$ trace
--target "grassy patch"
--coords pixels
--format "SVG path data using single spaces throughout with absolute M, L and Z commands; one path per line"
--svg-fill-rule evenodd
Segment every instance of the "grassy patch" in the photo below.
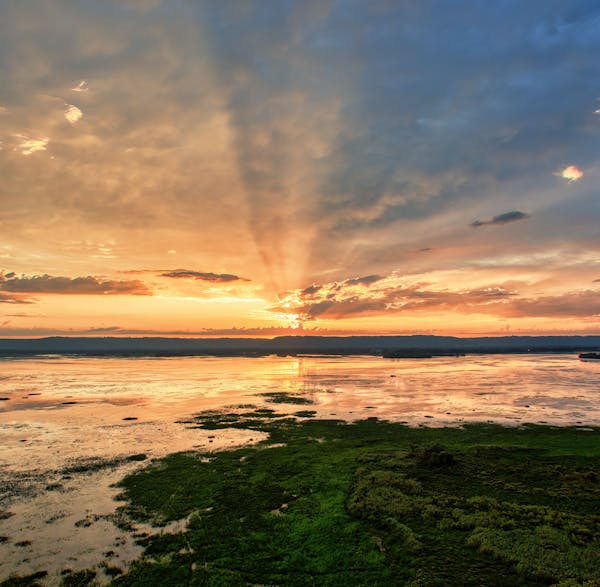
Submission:
M 0 584 L 1 587 L 41 587 L 42 583 L 39 582 L 44 579 L 48 575 L 47 571 L 41 571 L 25 576 L 12 576 L 7 579 Z
M 353 424 L 313 419 L 275 418 L 269 411 L 262 416 L 255 411 L 242 414 L 202 414 L 194 422 L 202 428 L 228 427 L 251 428 L 270 433 L 270 439 L 256 447 L 211 454 L 209 459 L 199 459 L 197 453 L 179 453 L 153 463 L 123 480 L 124 515 L 161 525 L 187 517 L 187 529 L 179 533 L 142 537 L 145 555 L 124 575 L 113 578 L 114 585 L 188 584 L 193 585 L 474 585 L 521 586 L 590 581 L 600 578 L 600 519 L 596 512 L 600 497 L 600 431 L 589 432 L 540 426 L 508 428 L 490 425 L 473 425 L 460 429 L 414 429 L 370 418 Z
M 96 576 L 96 572 L 92 570 L 82 570 L 75 572 L 70 571 L 63 572 L 63 576 L 61 582 L 61 587 L 83 587 L 94 584 Z
M 316 416 L 317 412 L 313 410 L 299 410 L 301 411 L 294 412 L 293 415 L 297 417 L 304 418 L 313 418 Z
M 270 392 L 259 394 L 264 397 L 265 397 L 267 402 L 279 404 L 290 404 L 307 405 L 314 404 L 314 401 L 302 395 L 287 393 L 289 392 Z

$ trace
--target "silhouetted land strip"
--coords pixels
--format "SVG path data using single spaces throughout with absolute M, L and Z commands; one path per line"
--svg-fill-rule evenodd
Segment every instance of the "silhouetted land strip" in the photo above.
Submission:
M 314 355 L 371 355 L 398 358 L 406 357 L 421 358 L 471 353 L 485 354 L 506 353 L 584 352 L 600 350 L 600 336 L 521 336 L 462 338 L 442 336 L 417 335 L 413 336 L 351 336 L 347 337 L 285 336 L 268 339 L 252 338 L 194 338 L 122 337 L 53 337 L 33 339 L 0 339 L 0 356 L 8 357 L 47 354 L 61 354 L 91 356 L 250 356 L 309 354 Z

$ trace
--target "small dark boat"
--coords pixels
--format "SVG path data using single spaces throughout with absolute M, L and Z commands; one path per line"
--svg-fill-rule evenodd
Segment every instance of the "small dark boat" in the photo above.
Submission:
M 589 360 L 600 360 L 600 353 L 598 352 L 589 352 L 587 353 L 581 353 L 578 355 L 579 359 L 586 361 Z

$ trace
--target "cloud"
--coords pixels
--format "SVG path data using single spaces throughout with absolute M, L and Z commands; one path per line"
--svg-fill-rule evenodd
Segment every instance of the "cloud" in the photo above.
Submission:
M 120 333 L 122 329 L 117 326 L 110 326 L 108 327 L 98 327 L 90 328 L 85 331 L 86 334 L 101 334 Z
M 0 229 L 3 242 L 16 245 L 10 259 L 20 259 L 19 271 L 40 273 L 45 269 L 61 275 L 101 274 L 118 265 L 108 255 L 92 260 L 87 250 L 63 252 L 62 243 L 73 238 L 116 239 L 120 267 L 164 267 L 165 250 L 179 250 L 177 265 L 227 269 L 229 275 L 249 275 L 269 296 L 303 287 L 375 274 L 433 272 L 514 258 L 529 258 L 565 243 L 597 255 L 598 200 L 594 181 L 579 182 L 568 190 L 552 173 L 575 161 L 591 180 L 597 172 L 598 119 L 589 115 L 597 106 L 600 61 L 588 57 L 600 53 L 599 4 L 589 0 L 480 3 L 458 0 L 444 12 L 434 0 L 416 3 L 253 0 L 241 3 L 170 0 L 171 9 L 148 2 L 71 3 L 55 0 L 41 3 L 34 11 L 28 2 L 4 2 L 0 54 L 12 56 L 2 73 L 3 135 Z M 536 216 L 524 231 L 486 228 L 504 223 L 497 212 L 523 209 Z M 65 126 L 64 103 L 73 103 L 86 113 L 85 128 Z M 347 298 L 367 299 L 360 284 L 345 284 Z M 50 143 L 17 147 L 16 133 L 33 142 L 47 136 Z M 563 258 L 551 270 L 558 276 L 567 263 Z M 481 230 L 464 231 L 472 219 Z M 324 292 L 341 301 L 331 285 Z M 34 154 L 46 148 L 54 158 Z M 428 254 L 415 253 L 426 246 L 434 249 Z M 182 280 L 176 287 L 193 287 Z
M 540 295 L 516 291 L 517 281 L 477 287 L 451 288 L 424 282 L 418 283 L 395 274 L 379 277 L 373 285 L 367 286 L 349 285 L 345 282 L 330 282 L 290 292 L 268 309 L 273 313 L 288 316 L 292 315 L 301 323 L 364 317 L 387 315 L 403 315 L 413 317 L 420 314 L 481 314 L 499 318 L 592 319 L 600 316 L 600 296 L 598 290 L 576 290 L 554 295 Z
M 494 313 L 496 305 L 508 303 L 517 293 L 503 286 L 493 285 L 478 288 L 456 290 L 436 289 L 425 283 L 419 284 L 409 284 L 401 277 L 393 274 L 386 276 L 373 276 L 328 283 L 299 290 L 292 291 L 270 307 L 269 311 L 288 316 L 295 315 L 300 322 L 325 319 L 337 319 L 378 315 L 389 313 L 433 311 L 453 311 L 463 313 Z
M 0 292 L 0 303 L 15 304 L 30 304 L 35 303 L 31 300 L 23 297 L 6 294 Z
M 102 279 L 91 276 L 70 278 L 46 275 L 16 276 L 13 272 L 0 275 L 0 290 L 18 293 L 74 294 L 97 295 L 105 294 L 112 295 L 151 295 L 151 292 L 145 284 L 137 280 L 119 281 Z
M 301 291 L 302 295 L 310 295 L 314 294 L 318 292 L 322 289 L 322 286 L 313 284 L 314 285 L 309 286 L 305 288 Z
M 67 329 L 38 327 L 32 328 L 16 327 L 6 323 L 0 325 L 0 336 L 12 337 L 75 336 L 95 335 L 100 336 L 176 336 L 218 337 L 262 337 L 292 335 L 347 335 L 353 332 L 343 329 L 325 328 L 297 328 L 286 326 L 242 327 L 218 328 L 183 329 L 160 330 L 156 329 L 141 329 L 113 326 L 108 327 L 74 328 Z
M 573 165 L 565 167 L 562 171 L 555 174 L 569 181 L 569 183 L 575 182 L 581 179 L 584 175 L 582 171 L 577 167 Z
M 24 135 L 16 135 L 19 140 L 16 148 L 20 150 L 23 155 L 28 156 L 36 152 L 42 151 L 46 151 L 48 143 L 50 139 L 46 137 L 34 138 L 30 138 Z
M 88 84 L 84 79 L 77 84 L 73 87 L 72 86 L 71 91 L 80 93 L 82 92 L 86 92 L 90 89 L 89 88 Z
M 383 277 L 379 275 L 370 275 L 366 276 L 357 278 L 349 279 L 344 282 L 346 286 L 359 285 L 371 285 L 371 284 L 381 280 Z
M 471 226 L 478 227 L 488 225 L 499 225 L 511 223 L 520 220 L 525 219 L 530 217 L 530 215 L 526 213 L 519 211 L 511 211 L 498 215 L 494 216 L 491 220 L 477 220 L 471 223 Z
M 73 105 L 68 104 L 64 114 L 66 120 L 71 124 L 75 124 L 83 117 L 83 113 L 78 107 Z
M 224 283 L 236 281 L 248 281 L 247 279 L 231 274 L 220 274 L 209 272 L 203 272 L 182 269 L 178 270 L 174 270 L 161 273 L 162 277 L 190 279 L 213 282 Z
M 583 291 L 576 291 L 554 296 L 544 296 L 528 299 L 516 299 L 506 306 L 504 315 L 512 317 L 541 317 L 562 318 L 566 317 L 581 318 L 589 318 L 600 315 L 600 296 L 597 290 L 585 290 Z

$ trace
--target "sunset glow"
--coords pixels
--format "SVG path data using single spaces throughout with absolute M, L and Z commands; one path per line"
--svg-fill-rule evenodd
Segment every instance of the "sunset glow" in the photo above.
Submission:
M 600 250 L 597 145 L 600 128 L 597 106 L 600 64 L 588 57 L 600 50 L 600 35 L 590 33 L 599 13 L 541 2 L 498 4 L 460 3 L 442 15 L 434 3 L 245 2 L 128 1 L 111 3 L 52 0 L 43 3 L 7 2 L 0 7 L 0 37 L 5 57 L 0 66 L 0 336 L 92 335 L 267 336 L 290 333 L 383 334 L 425 333 L 463 335 L 536 334 L 600 334 Z
M 574 182 L 580 180 L 583 176 L 583 172 L 575 166 L 571 165 L 561 171 L 560 176 L 565 179 L 566 179 L 570 182 Z

